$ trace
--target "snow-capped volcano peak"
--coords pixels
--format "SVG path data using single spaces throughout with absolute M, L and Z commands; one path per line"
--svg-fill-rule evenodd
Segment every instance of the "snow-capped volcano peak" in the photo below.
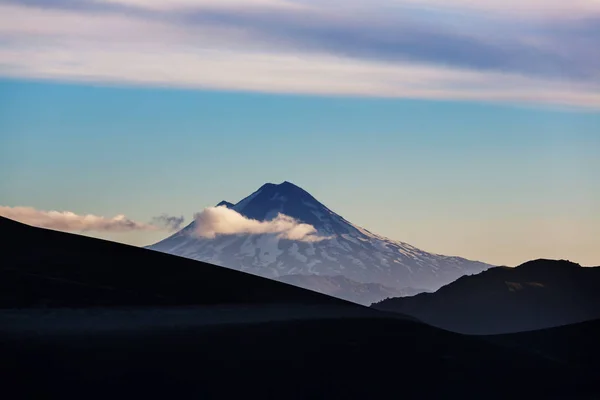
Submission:
M 247 218 L 263 221 L 271 220 L 281 214 L 291 217 L 300 222 L 313 226 L 320 234 L 329 235 L 356 234 L 357 232 L 367 236 L 383 238 L 373 234 L 365 229 L 355 226 L 328 208 L 306 191 L 290 182 L 286 181 L 280 184 L 267 183 L 231 208 Z
M 327 208 L 319 202 L 311 195 L 301 188 L 289 182 L 286 181 L 280 184 L 268 183 L 262 186 L 256 191 L 233 206 L 232 209 L 244 216 L 248 218 L 263 221 L 275 218 L 280 213 L 288 216 L 300 221 L 314 226 L 319 230 L 320 221 L 311 210 L 323 210 Z
M 377 283 L 392 287 L 403 288 L 410 287 L 434 290 L 466 274 L 478 273 L 490 267 L 486 264 L 457 257 L 448 257 L 423 251 L 408 244 L 383 237 L 351 223 L 325 206 L 303 189 L 287 181 L 280 184 L 267 183 L 234 205 L 224 201 L 218 204 L 236 212 L 239 218 L 264 222 L 276 220 L 282 214 L 304 224 L 313 226 L 319 235 L 328 239 L 314 242 L 294 240 L 277 235 L 262 232 L 229 234 L 208 238 L 194 236 L 197 220 L 176 234 L 148 248 L 208 262 L 268 277 L 274 278 L 292 274 L 332 275 L 342 275 L 357 282 L 368 283 Z

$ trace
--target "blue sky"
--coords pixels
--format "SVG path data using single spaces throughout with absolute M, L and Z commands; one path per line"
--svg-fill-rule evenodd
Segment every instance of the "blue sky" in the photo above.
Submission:
M 573 242 L 592 240 L 582 236 L 594 233 L 599 221 L 600 190 L 597 182 L 600 115 L 596 113 L 549 110 L 469 103 L 345 98 L 128 88 L 16 81 L 0 81 L 1 150 L 0 167 L 5 176 L 0 182 L 3 204 L 111 217 L 121 213 L 136 221 L 147 221 L 159 214 L 183 215 L 189 221 L 194 213 L 223 199 L 236 202 L 266 182 L 293 181 L 350 220 L 382 234 L 436 251 L 477 256 L 487 261 L 485 251 L 477 251 L 468 243 L 445 244 L 444 236 L 488 234 L 490 242 L 542 223 L 568 232 Z M 166 235 L 165 232 L 104 233 L 100 236 L 142 245 Z M 565 223 L 581 225 L 580 233 L 568 231 Z M 592 263 L 596 254 L 590 249 L 590 255 L 579 256 Z M 565 248 L 565 257 L 579 255 Z M 506 254 L 507 263 L 517 257 Z M 546 255 L 532 253 L 522 258 Z M 548 238 L 549 245 L 558 239 Z
M 600 59 L 593 50 L 600 37 L 600 6 L 592 1 L 557 2 L 490 2 L 477 6 L 465 0 L 413 2 L 405 1 L 348 2 L 341 12 L 337 2 L 230 0 L 223 2 L 179 0 L 168 7 L 161 2 L 129 0 L 93 1 L 27 1 L 0 1 L 0 207 L 7 212 L 18 207 L 72 212 L 70 222 L 87 214 L 109 219 L 121 214 L 134 223 L 126 229 L 101 229 L 88 234 L 138 245 L 150 244 L 169 233 L 149 228 L 152 218 L 163 213 L 192 219 L 192 214 L 223 199 L 236 202 L 266 182 L 293 181 L 349 220 L 378 233 L 434 252 L 511 265 L 537 257 L 568 258 L 586 265 L 600 264 L 600 185 L 597 178 L 600 165 Z

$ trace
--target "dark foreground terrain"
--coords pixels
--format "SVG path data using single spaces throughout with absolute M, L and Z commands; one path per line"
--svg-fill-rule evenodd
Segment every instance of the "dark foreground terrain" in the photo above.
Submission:
M 457 332 L 469 334 L 497 334 L 542 329 L 583 322 L 600 318 L 600 267 L 583 267 L 578 264 L 563 260 L 545 260 L 541 259 L 528 262 L 514 268 L 502 267 L 493 268 L 476 275 L 464 276 L 432 293 L 423 293 L 415 296 L 389 299 L 373 304 L 373 308 L 390 312 L 397 312 L 410 315 L 432 325 Z
M 467 336 L 439 329 L 399 314 L 389 314 L 255 276 L 142 249 L 24 226 L 0 219 L 0 232 L 12 243 L 0 255 L 0 358 L 0 385 L 5 399 L 257 398 L 313 399 L 442 398 L 521 398 L 600 399 L 599 377 L 598 322 L 522 334 L 494 336 Z
M 600 319 L 548 329 L 501 335 L 484 336 L 488 341 L 506 346 L 519 348 L 577 368 L 589 368 L 597 371 L 600 367 Z
M 111 329 L 99 328 L 75 329 L 76 322 L 71 321 L 71 330 L 45 329 L 39 326 L 37 331 L 4 330 L 0 337 L 2 387 L 16 398 L 96 399 L 115 398 L 229 398 L 250 397 L 304 399 L 357 398 L 532 398 L 587 399 L 598 398 L 597 378 L 600 371 L 596 359 L 600 354 L 595 343 L 588 350 L 591 354 L 586 364 L 529 350 L 527 338 L 492 338 L 497 342 L 446 332 L 420 323 L 376 316 L 348 317 L 321 316 L 314 310 L 311 318 L 294 319 L 294 307 L 290 307 L 290 319 L 250 322 L 245 315 L 253 310 L 239 310 L 242 321 L 217 324 L 185 324 L 135 328 L 127 324 L 121 329 L 113 323 Z M 542 336 L 553 342 L 549 347 L 569 347 L 573 337 L 543 331 Z M 155 311 L 158 320 L 161 311 Z

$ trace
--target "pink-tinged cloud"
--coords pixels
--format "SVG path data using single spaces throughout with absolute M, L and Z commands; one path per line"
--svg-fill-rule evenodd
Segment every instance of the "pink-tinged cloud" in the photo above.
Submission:
M 80 215 L 67 211 L 48 211 L 40 210 L 30 207 L 16 207 L 0 206 L 0 216 L 38 227 L 70 232 L 74 231 L 83 232 L 93 231 L 98 232 L 120 232 L 145 231 L 172 230 L 174 222 L 172 221 L 166 224 L 150 224 L 132 220 L 123 215 L 118 215 L 111 218 L 90 214 L 84 215 Z M 166 217 L 161 216 L 162 220 Z
M 0 76 L 118 84 L 282 93 L 530 103 L 600 109 L 600 53 L 596 51 L 600 37 L 600 0 L 473 1 L 469 0 L 225 0 L 221 1 L 199 0 L 0 0 Z
M 212 239 L 220 235 L 251 234 L 249 235 L 268 234 L 275 234 L 278 238 L 306 242 L 315 242 L 327 239 L 327 237 L 319 236 L 314 226 L 300 222 L 291 217 L 279 213 L 274 219 L 266 221 L 260 221 L 247 218 L 235 211 L 224 206 L 210 207 L 195 215 L 195 235 L 202 238 Z
M 373 0 L 375 4 L 383 4 L 412 5 L 424 8 L 431 7 L 441 9 L 460 11 L 476 11 L 486 13 L 494 13 L 502 15 L 509 15 L 513 17 L 526 18 L 533 18 L 539 20 L 545 18 L 579 18 L 600 14 L 600 1 L 596 0 L 528 0 L 524 1 L 516 0 Z
M 307 6 L 301 2 L 292 0 L 197 0 L 97 0 L 96 4 L 117 5 L 126 6 L 152 10 L 166 11 L 198 9 L 204 10 L 209 9 L 254 9 L 258 8 L 263 9 L 301 9 Z

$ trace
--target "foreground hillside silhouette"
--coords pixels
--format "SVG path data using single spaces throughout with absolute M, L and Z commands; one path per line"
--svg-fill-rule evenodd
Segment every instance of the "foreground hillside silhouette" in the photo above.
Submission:
M 89 238 L 29 227 L 6 219 L 0 220 L 0 231 L 9 244 L 1 256 L 2 308 L 0 312 L 0 383 L 10 398 L 91 399 L 122 398 L 247 398 L 326 399 L 337 398 L 554 398 L 587 399 L 597 394 L 598 346 L 592 337 L 597 337 L 598 325 L 572 326 L 569 331 L 550 330 L 518 335 L 475 337 L 445 331 L 399 315 L 389 314 L 263 278 L 155 252 Z M 590 358 L 567 355 L 573 335 L 584 338 Z M 531 345 L 545 342 L 542 348 Z
M 523 264 L 515 268 L 497 267 L 472 276 L 465 276 L 433 293 L 425 293 L 410 297 L 388 299 L 372 305 L 376 309 L 407 314 L 438 327 L 458 332 L 472 334 L 491 334 L 515 332 L 546 328 L 581 322 L 600 318 L 600 268 L 587 268 L 568 261 L 534 260 Z
M 317 304 L 351 304 L 334 298 L 255 276 L 213 266 L 205 263 L 102 240 L 29 226 L 0 216 L 0 234 L 4 239 L 6 245 L 0 253 L 0 308 L 40 307 L 137 306 L 163 306 L 213 304 L 284 303 Z

